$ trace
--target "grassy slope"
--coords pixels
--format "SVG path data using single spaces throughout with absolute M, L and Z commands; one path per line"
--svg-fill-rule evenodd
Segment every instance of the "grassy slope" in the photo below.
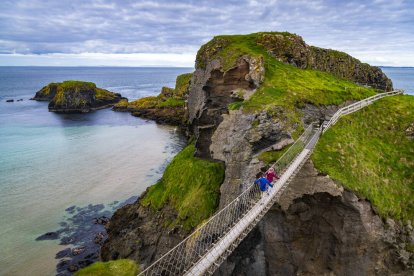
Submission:
M 166 226 L 171 225 L 182 224 L 186 230 L 196 226 L 214 213 L 218 205 L 220 196 L 219 189 L 224 177 L 224 167 L 221 163 L 216 163 L 200 159 L 193 156 L 195 149 L 194 145 L 191 144 L 178 154 L 174 158 L 166 169 L 162 178 L 157 184 L 150 187 L 148 192 L 140 202 L 144 205 L 151 205 L 154 209 L 158 209 L 168 203 L 172 205 L 178 213 L 178 217 L 177 221 L 166 222 Z
M 82 269 L 74 274 L 76 276 L 135 276 L 139 273 L 139 269 L 137 265 L 134 261 L 125 259 L 120 259 L 122 260 L 118 260 L 106 262 L 97 262 L 89 266 Z
M 414 120 L 414 96 L 395 96 L 382 99 L 370 106 L 357 112 L 340 119 L 337 124 L 330 129 L 323 135 L 318 143 L 312 158 L 318 170 L 328 174 L 345 186 L 371 201 L 383 218 L 390 216 L 399 220 L 405 221 L 409 219 L 414 222 L 414 140 L 407 138 L 404 131 Z

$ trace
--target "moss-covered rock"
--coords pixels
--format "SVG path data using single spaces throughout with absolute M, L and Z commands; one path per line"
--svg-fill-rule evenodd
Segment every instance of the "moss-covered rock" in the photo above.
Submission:
M 93 110 L 109 107 L 120 101 L 121 99 L 125 99 L 118 93 L 114 93 L 97 87 L 94 83 L 90 82 L 76 81 L 71 80 L 69 81 L 65 81 L 61 83 L 50 83 L 37 92 L 33 100 L 46 101 L 50 101 L 48 108 L 50 111 L 62 113 L 80 113 L 89 112 Z
M 175 88 L 162 87 L 161 92 L 158 96 L 152 96 L 146 97 L 130 102 L 124 100 L 115 105 L 113 109 L 116 111 L 125 111 L 130 112 L 134 116 L 155 120 L 156 122 L 174 125 L 182 125 L 186 123 L 187 117 L 185 106 L 188 91 L 192 76 L 192 73 L 188 73 L 177 76 Z

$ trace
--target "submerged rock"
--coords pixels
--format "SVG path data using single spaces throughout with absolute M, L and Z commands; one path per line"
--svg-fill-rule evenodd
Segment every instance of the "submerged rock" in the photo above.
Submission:
M 60 232 L 61 231 L 56 231 L 58 232 L 48 232 L 36 238 L 37 241 L 46 240 L 55 240 L 59 238 Z
M 110 107 L 117 103 L 122 99 L 124 99 L 119 93 L 115 93 L 96 87 L 95 83 L 78 81 L 65 81 L 61 83 L 51 83 L 44 87 L 36 93 L 35 97 L 31 100 L 46 101 L 50 101 L 49 106 L 48 104 L 49 111 L 61 113 L 84 113 L 103 108 Z

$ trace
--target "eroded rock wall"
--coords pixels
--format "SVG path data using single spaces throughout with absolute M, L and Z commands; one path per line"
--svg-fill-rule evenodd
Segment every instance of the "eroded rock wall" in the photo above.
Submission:
M 345 53 L 334 50 L 321 48 L 307 45 L 299 35 L 285 35 L 274 33 L 261 33 L 257 39 L 257 43 L 266 48 L 271 55 L 281 61 L 303 69 L 310 68 L 328 72 L 338 77 L 350 80 L 362 84 L 371 86 L 382 90 L 389 91 L 393 90 L 392 81 L 378 67 L 363 63 L 349 55 Z
M 191 83 L 188 99 L 189 122 L 190 128 L 196 139 L 197 156 L 205 158 L 213 158 L 209 149 L 211 143 L 211 138 L 217 126 L 221 123 L 223 119 L 222 115 L 228 113 L 228 105 L 243 97 L 242 95 L 250 95 L 264 79 L 264 68 L 263 61 L 259 59 L 254 59 L 246 56 L 239 59 L 234 67 L 225 72 L 222 71 L 222 66 L 218 60 L 214 60 L 207 64 L 205 69 L 200 68 L 195 71 Z

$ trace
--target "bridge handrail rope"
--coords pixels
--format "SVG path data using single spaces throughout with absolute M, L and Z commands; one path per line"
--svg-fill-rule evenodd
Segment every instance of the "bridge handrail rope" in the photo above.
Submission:
M 241 241 L 267 212 L 303 165 L 311 153 L 321 133 L 335 123 L 342 116 L 358 110 L 376 100 L 386 96 L 401 94 L 401 91 L 393 91 L 376 95 L 342 108 L 335 113 L 325 128 L 315 128 L 314 124 L 309 125 L 298 139 L 290 147 L 271 167 L 277 167 L 280 178 L 275 184 L 267 198 L 262 198 L 262 193 L 257 185 L 249 183 L 243 192 L 222 209 L 217 212 L 191 234 L 144 270 L 138 275 L 199 275 L 207 273 L 212 274 L 220 264 L 237 246 Z
M 388 92 L 380 93 L 349 105 L 342 108 L 337 111 L 332 117 L 328 123 L 324 127 L 322 131 L 324 133 L 330 126 L 334 125 L 341 116 L 349 114 L 354 112 L 368 105 L 369 105 L 375 101 L 384 97 L 398 95 L 398 94 L 402 94 L 405 92 L 402 90 L 396 90 Z

